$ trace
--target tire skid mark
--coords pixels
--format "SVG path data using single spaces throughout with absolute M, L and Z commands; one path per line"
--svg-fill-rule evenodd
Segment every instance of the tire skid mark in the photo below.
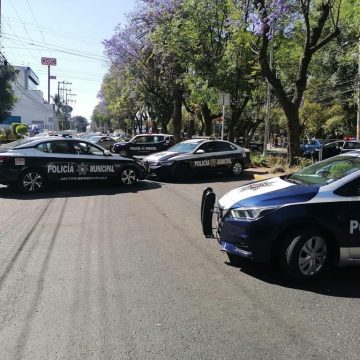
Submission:
M 44 217 L 53 201 L 53 199 L 49 201 L 48 201 L 46 205 L 44 207 L 40 212 L 30 229 L 18 246 L 1 276 L 0 277 L 0 292 L 10 272 L 13 268 L 18 259 L 19 256 L 31 237 L 34 232 L 39 225 L 43 217 Z
M 63 219 L 68 200 L 69 199 L 65 199 L 62 205 L 60 212 L 59 217 L 50 240 L 46 253 L 45 258 L 43 259 L 34 295 L 29 307 L 27 314 L 24 320 L 24 325 L 19 336 L 15 347 L 16 349 L 14 359 L 19 360 L 23 359 L 23 355 L 30 333 L 31 329 L 31 325 L 33 321 L 37 311 L 37 309 L 41 300 L 45 281 L 55 243 L 59 232 L 62 220 Z M 46 209 L 49 207 L 47 205 Z

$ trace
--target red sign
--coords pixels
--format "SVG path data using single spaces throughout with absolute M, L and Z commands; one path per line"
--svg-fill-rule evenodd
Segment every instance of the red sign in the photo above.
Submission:
M 57 65 L 57 61 L 56 58 L 52 58 L 42 57 L 41 59 L 41 63 L 42 65 L 55 66 Z

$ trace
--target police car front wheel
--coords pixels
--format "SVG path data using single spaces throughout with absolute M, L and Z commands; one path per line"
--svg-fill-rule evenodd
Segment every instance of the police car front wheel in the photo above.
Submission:
M 121 183 L 126 186 L 130 186 L 134 185 L 137 181 L 138 180 L 138 176 L 135 170 L 131 168 L 127 167 L 121 171 L 120 180 L 121 178 Z
M 40 171 L 37 170 L 33 170 L 29 169 L 31 170 L 27 170 L 21 174 L 18 180 L 18 186 L 21 191 L 29 193 L 35 193 L 43 189 L 45 184 L 45 179 L 43 175 Z
M 285 274 L 292 278 L 303 280 L 311 279 L 317 277 L 323 273 L 329 265 L 330 253 L 330 248 L 322 233 L 316 229 L 309 229 L 289 234 L 284 240 L 281 247 L 279 261 L 280 261 L 280 265 Z

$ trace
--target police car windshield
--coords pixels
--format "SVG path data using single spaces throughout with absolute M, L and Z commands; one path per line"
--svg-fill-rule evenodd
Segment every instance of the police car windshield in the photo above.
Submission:
M 327 185 L 348 175 L 356 171 L 360 170 L 360 157 L 356 156 L 336 156 L 309 166 L 287 177 L 287 180 L 298 184 L 311 185 L 317 185 L 322 186 Z
M 179 143 L 166 150 L 170 152 L 175 152 L 188 153 L 193 151 L 199 144 L 197 143 Z

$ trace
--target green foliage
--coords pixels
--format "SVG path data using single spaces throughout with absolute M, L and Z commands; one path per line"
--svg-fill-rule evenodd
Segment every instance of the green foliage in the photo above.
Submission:
M 28 126 L 23 124 L 18 124 L 20 125 L 16 126 L 15 131 L 17 135 L 23 136 L 27 134 L 28 132 Z
M 20 123 L 12 123 L 11 126 L 12 132 L 13 134 L 17 134 L 16 130 L 18 126 L 23 125 Z
M 4 121 L 7 117 L 11 115 L 11 111 L 14 106 L 16 102 L 16 99 L 14 91 L 11 85 L 16 79 L 16 73 L 15 69 L 4 61 L 0 66 L 0 123 Z

